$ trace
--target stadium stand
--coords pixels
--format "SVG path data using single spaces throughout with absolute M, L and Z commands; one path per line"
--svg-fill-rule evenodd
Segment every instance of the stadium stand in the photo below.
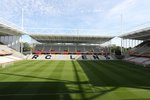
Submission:
M 127 61 L 132 62 L 138 64 L 140 64 L 146 66 L 150 66 L 150 36 L 149 31 L 150 33 L 150 28 L 146 28 L 141 30 L 140 30 L 126 34 L 122 36 L 121 37 L 121 38 L 126 39 L 142 40 L 143 42 L 136 46 L 132 49 L 128 51 L 128 53 L 130 56 L 124 59 Z
M 77 54 L 72 55 L 68 54 L 70 55 L 58 54 L 52 54 L 42 55 L 36 54 L 34 55 L 29 55 L 28 54 L 27 59 L 34 60 L 112 60 L 114 59 L 110 56 L 107 56 L 107 57 L 104 55 L 75 55 Z
M 150 57 L 150 41 L 145 41 L 143 42 L 131 50 L 129 52 L 130 55 L 137 56 L 146 57 Z
M 149 66 L 150 64 L 150 58 L 141 57 L 137 57 L 133 56 L 135 57 L 132 56 L 131 57 L 125 58 L 125 61 L 131 62 L 137 64 L 144 65 L 145 66 Z
M 4 67 L 14 62 L 19 60 L 23 60 L 24 59 L 24 55 L 10 48 L 5 45 L 0 45 L 0 66 Z
M 24 34 L 24 32 L 16 27 L 14 27 L 10 25 L 8 25 L 4 23 L 0 23 L 0 66 L 5 67 L 5 66 L 10 64 L 16 61 L 24 59 L 24 55 L 21 53 L 17 51 L 21 51 L 20 45 L 20 41 L 19 41 L 22 34 Z
M 114 59 L 109 55 L 110 53 L 109 49 L 105 50 L 105 47 L 99 46 L 99 45 L 108 41 L 112 39 L 114 37 L 106 37 L 94 36 L 96 37 L 90 36 L 71 36 L 65 35 L 61 36 L 53 35 L 41 35 L 35 34 L 30 36 L 38 42 L 40 42 L 40 44 L 36 44 L 33 50 L 32 51 L 33 55 L 28 55 L 27 59 L 38 60 L 110 60 Z
M 70 45 L 69 48 L 69 52 L 72 53 L 76 52 L 76 47 L 72 45 Z
M 0 56 L 10 55 L 13 54 L 12 50 L 8 49 L 7 46 L 4 45 L 0 45 Z
M 34 47 L 32 51 L 33 55 L 29 55 L 28 54 L 27 59 L 40 60 L 104 60 L 108 59 L 112 60 L 112 59 L 109 54 L 110 54 L 109 51 L 102 49 L 102 47 L 98 46 L 97 45 L 104 43 L 112 39 L 114 37 L 109 37 L 101 36 L 103 37 L 93 36 L 68 36 L 62 35 L 64 36 L 57 35 L 59 36 L 49 35 L 29 35 L 34 39 L 41 43 L 39 44 L 38 44 Z M 19 41 L 22 34 L 24 34 L 24 32 L 23 31 L 16 28 L 13 28 L 6 25 L 0 24 L 0 39 L 1 43 L 0 48 L 0 59 L 2 59 L 4 60 L 1 60 L 0 65 L 7 63 L 13 62 L 15 61 L 24 59 L 24 55 L 16 51 L 21 51 L 21 49 Z M 3 32 L 3 29 L 5 29 L 5 32 Z M 91 45 L 91 44 L 95 44 L 95 45 Z M 105 53 L 105 54 L 103 53 L 104 51 Z
M 66 52 L 68 52 L 70 54 L 81 53 L 79 54 L 83 53 L 81 54 L 90 53 L 101 53 L 102 51 L 102 47 L 96 46 L 89 46 L 83 45 L 85 46 L 80 45 L 76 46 L 70 45 L 49 45 L 39 44 L 37 45 L 36 45 L 33 51 L 33 54 L 51 54 L 55 53 L 58 54 L 62 54 Z

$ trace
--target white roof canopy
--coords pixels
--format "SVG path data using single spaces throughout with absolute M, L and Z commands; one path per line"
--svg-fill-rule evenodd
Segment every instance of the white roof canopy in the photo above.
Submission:
M 0 36 L 4 36 L 13 35 L 22 35 L 26 33 L 20 29 L 12 27 L 2 23 L 0 23 Z
M 128 33 L 121 36 L 120 37 L 125 39 L 129 39 L 142 40 L 150 40 L 150 27 L 149 27 L 147 28 L 146 28 L 139 30 Z
M 113 37 L 98 36 L 79 36 L 75 35 L 77 36 L 73 35 L 74 36 L 68 35 L 39 35 L 35 34 L 37 35 L 30 35 L 31 37 L 39 42 L 44 43 L 92 43 L 97 44 L 95 43 L 101 44 L 108 41 L 112 39 Z

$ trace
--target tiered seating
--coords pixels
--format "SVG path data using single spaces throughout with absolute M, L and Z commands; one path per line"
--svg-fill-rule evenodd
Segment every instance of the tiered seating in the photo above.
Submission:
M 140 44 L 136 47 L 129 51 L 129 54 L 133 56 L 147 57 L 150 57 L 150 41 L 146 41 Z
M 4 45 L 0 45 L 0 56 L 10 55 L 13 54 L 13 51 L 6 46 Z
M 60 52 L 68 52 L 68 46 L 61 46 L 59 47 L 60 49 L 59 53 Z
M 12 62 L 16 62 L 15 61 L 24 59 L 24 55 L 12 49 L 5 45 L 0 45 L 0 68 L 1 66 L 4 67 L 7 65 L 11 64 Z
M 56 46 L 51 46 L 50 52 L 60 52 L 60 47 Z
M 19 52 L 16 51 L 12 49 L 5 45 L 0 45 L 0 56 L 4 56 L 11 55 L 15 57 L 24 58 L 24 55 Z
M 33 51 L 34 54 L 65 54 L 63 53 L 68 54 L 93 54 L 100 53 L 103 51 L 99 48 L 101 47 L 95 46 L 91 46 L 81 45 L 75 46 L 77 45 L 45 45 L 39 44 L 38 46 L 37 44 Z
M 145 49 L 147 50 L 143 50 L 146 51 L 142 53 L 143 56 L 147 56 L 150 57 L 150 48 Z
M 34 52 L 42 52 L 42 51 L 44 47 L 43 45 L 36 45 L 35 49 L 34 47 Z
M 3 57 L 5 56 L 0 56 L 0 64 L 3 64 L 9 62 L 13 62 L 15 60 L 5 57 L 7 56 Z
M 77 52 L 75 50 L 75 46 L 69 46 L 69 52 Z
M 78 52 L 85 52 L 85 46 L 76 46 L 75 50 L 76 49 L 75 51 Z
M 142 65 L 146 66 L 150 66 L 150 58 L 140 57 L 132 57 L 134 56 L 126 58 L 125 59 L 125 60 L 131 62 Z
M 45 53 L 50 52 L 50 48 L 52 48 L 48 46 L 44 46 L 44 51 Z M 41 48 L 41 50 L 42 50 L 42 49 Z
M 100 52 L 100 48 L 98 47 L 93 47 L 94 52 Z
M 140 44 L 131 50 L 129 52 L 130 57 L 124 59 L 127 61 L 132 62 L 133 62 L 137 64 L 140 64 L 146 66 L 150 66 L 150 41 L 144 41 L 144 42 Z
M 93 51 L 93 46 L 85 46 L 86 53 L 87 52 L 93 52 L 94 50 Z

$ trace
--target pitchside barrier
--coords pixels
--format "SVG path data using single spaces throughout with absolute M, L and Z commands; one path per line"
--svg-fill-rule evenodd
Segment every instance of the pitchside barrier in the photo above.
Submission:
M 63 54 L 59 55 L 51 54 L 43 55 L 39 55 L 35 54 L 33 55 L 29 55 L 27 58 L 27 60 L 113 60 L 113 58 L 111 56 L 107 55 L 61 55 Z

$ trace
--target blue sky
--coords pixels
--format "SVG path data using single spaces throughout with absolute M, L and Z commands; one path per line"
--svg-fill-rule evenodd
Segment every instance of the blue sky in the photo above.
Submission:
M 21 27 L 21 23 L 22 7 L 24 11 L 24 28 L 27 32 L 31 33 L 64 34 L 73 34 L 94 35 L 107 35 L 112 36 L 121 34 L 121 14 L 123 17 L 123 33 L 140 28 L 150 25 L 150 0 L 0 0 L 0 18 L 2 18 L 15 24 L 20 27 Z

